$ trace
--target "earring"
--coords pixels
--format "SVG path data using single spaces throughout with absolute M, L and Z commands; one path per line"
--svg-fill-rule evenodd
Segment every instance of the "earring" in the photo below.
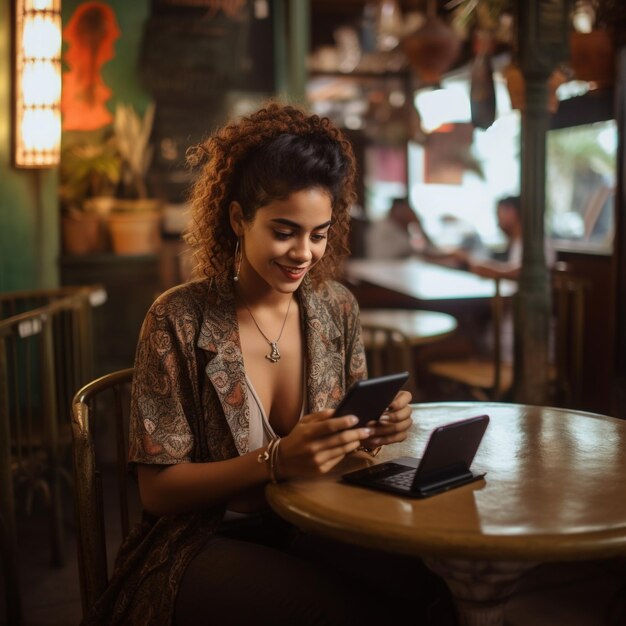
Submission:
M 233 277 L 233 282 L 239 282 L 239 276 L 241 267 L 242 257 L 243 252 L 240 248 L 239 237 L 237 240 L 234 257 L 234 265 L 235 269 Z

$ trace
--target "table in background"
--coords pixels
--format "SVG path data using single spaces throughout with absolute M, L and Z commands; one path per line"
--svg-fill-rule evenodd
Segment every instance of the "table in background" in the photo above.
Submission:
M 268 486 L 266 492 L 271 506 L 281 516 L 302 528 L 354 544 L 422 557 L 427 564 L 446 579 L 456 600 L 462 624 L 502 625 L 504 604 L 524 571 L 542 562 L 586 560 L 626 555 L 626 420 L 564 409 L 497 403 L 440 403 L 414 405 L 412 429 L 406 442 L 385 447 L 374 462 L 356 453 L 345 459 L 332 473 L 323 477 Z M 410 499 L 343 484 L 337 480 L 340 474 L 366 465 L 402 456 L 420 457 L 429 433 L 438 425 L 486 412 L 491 420 L 473 467 L 487 471 L 486 479 L 425 499 Z
M 388 306 L 392 307 L 401 306 L 443 310 L 454 313 L 460 305 L 465 307 L 468 301 L 491 299 L 495 294 L 495 282 L 491 279 L 483 278 L 466 271 L 434 264 L 415 258 L 397 260 L 356 259 L 347 261 L 345 268 L 345 280 L 366 298 L 357 297 L 362 306 Z M 517 282 L 509 280 L 501 280 L 501 296 L 506 297 L 513 295 L 517 289 Z M 375 292 L 367 297 L 366 290 L 359 287 L 360 282 L 374 288 Z
M 381 260 L 367 259 L 349 260 L 346 265 L 346 278 L 361 280 L 386 288 L 422 301 L 461 299 L 490 298 L 495 295 L 494 280 L 478 276 L 470 272 L 431 263 L 415 258 L 398 260 Z M 514 294 L 517 289 L 516 281 L 501 280 L 501 292 L 504 297 Z
M 361 323 L 392 328 L 399 330 L 405 335 L 413 346 L 418 346 L 430 343 L 450 336 L 457 328 L 457 321 L 453 316 L 443 312 L 394 309 L 365 309 L 360 312 Z

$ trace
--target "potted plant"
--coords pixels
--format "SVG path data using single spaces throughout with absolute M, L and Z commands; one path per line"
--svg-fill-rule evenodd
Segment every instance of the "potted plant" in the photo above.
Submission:
M 113 250 L 120 254 L 149 254 L 159 250 L 161 239 L 160 227 L 161 223 L 160 201 L 149 196 L 146 180 L 147 172 L 153 156 L 153 147 L 150 142 L 150 137 L 154 120 L 155 108 L 153 104 L 149 106 L 142 118 L 131 105 L 117 104 L 113 126 L 116 148 L 121 161 L 121 173 L 119 193 L 109 217 L 109 225 Z
M 68 145 L 63 149 L 60 170 L 60 187 L 59 191 L 62 210 L 62 233 L 64 249 L 68 254 L 83 254 L 101 251 L 105 244 L 103 225 L 103 219 L 111 208 L 115 191 L 119 183 L 121 171 L 121 162 L 112 136 L 101 141 L 79 142 Z

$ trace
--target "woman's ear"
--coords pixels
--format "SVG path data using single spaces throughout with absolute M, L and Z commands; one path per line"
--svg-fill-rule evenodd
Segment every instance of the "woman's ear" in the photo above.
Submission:
M 244 221 L 243 210 L 240 204 L 236 201 L 232 201 L 229 206 L 229 214 L 230 224 L 233 231 L 237 237 L 241 237 L 243 234 L 243 225 Z

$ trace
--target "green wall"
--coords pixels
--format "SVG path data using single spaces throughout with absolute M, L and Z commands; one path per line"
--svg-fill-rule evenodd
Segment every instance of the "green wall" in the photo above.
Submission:
M 37 171 L 17 170 L 11 166 L 11 65 L 12 61 L 11 40 L 11 17 L 10 0 L 0 0 L 0 291 L 56 286 L 58 282 L 58 260 L 60 252 L 59 211 L 57 194 L 58 180 L 58 169 Z M 103 67 L 103 78 L 114 93 L 108 105 L 112 111 L 116 102 L 132 104 L 142 113 L 150 99 L 136 80 L 136 69 L 144 22 L 149 13 L 149 0 L 110 0 L 110 4 L 116 12 L 122 36 L 115 42 L 116 57 Z M 75 9 L 82 2 L 66 0 L 62 4 L 65 24 Z
M 12 115 L 11 72 L 11 12 L 9 0 L 0 0 L 0 291 L 5 291 L 53 286 L 57 284 L 57 260 L 59 246 L 57 190 L 58 170 L 17 170 L 11 166 L 11 119 Z

